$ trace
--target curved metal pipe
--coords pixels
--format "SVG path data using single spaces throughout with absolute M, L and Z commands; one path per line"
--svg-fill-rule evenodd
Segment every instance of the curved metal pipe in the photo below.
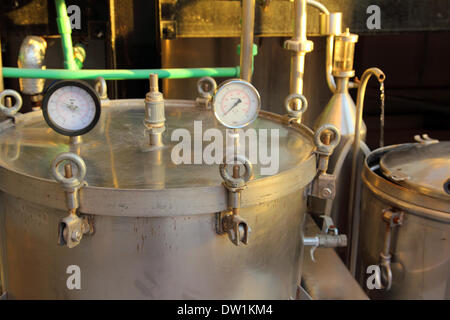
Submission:
M 360 218 L 353 215 L 360 210 L 356 210 L 357 204 L 355 200 L 356 196 L 357 174 L 357 165 L 358 155 L 360 148 L 360 140 L 361 142 L 360 132 L 362 125 L 363 105 L 367 84 L 371 76 L 374 75 L 381 84 L 385 79 L 385 74 L 379 68 L 369 68 L 363 73 L 357 95 L 356 111 L 355 134 L 353 145 L 352 167 L 351 172 L 351 182 L 349 208 L 349 230 L 351 230 L 350 257 L 349 267 L 352 274 L 355 275 L 356 263 L 356 251 L 358 238 L 357 235 L 359 226 L 354 222 Z
M 19 68 L 34 69 L 45 69 L 44 63 L 45 55 L 47 47 L 47 43 L 44 38 L 36 36 L 27 36 L 22 42 L 19 52 L 18 59 L 17 63 Z M 20 89 L 22 93 L 30 95 L 34 95 L 39 94 L 43 91 L 45 83 L 45 79 L 32 79 L 20 78 L 19 81 Z
M 314 0 L 307 0 L 307 5 L 308 5 L 312 6 L 316 8 L 325 14 L 329 15 L 330 13 L 326 6 L 319 2 Z

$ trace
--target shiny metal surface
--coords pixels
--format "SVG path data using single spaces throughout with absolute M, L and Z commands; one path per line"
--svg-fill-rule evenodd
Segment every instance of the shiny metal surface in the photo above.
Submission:
M 227 235 L 217 235 L 214 228 L 216 214 L 156 218 L 95 216 L 95 235 L 84 237 L 82 242 L 73 249 L 57 246 L 55 237 L 59 219 L 65 212 L 34 204 L 2 193 L 0 206 L 6 229 L 6 285 L 9 299 L 288 299 L 295 296 L 299 274 L 299 265 L 301 250 L 301 227 L 304 218 L 305 200 L 300 190 L 294 190 L 290 195 L 241 210 L 241 214 L 252 227 L 251 241 L 245 247 L 236 247 L 228 239 Z M 81 290 L 69 290 L 65 284 L 69 275 L 65 272 L 69 265 L 78 265 L 81 271 Z M 282 212 L 282 218 L 274 219 L 274 215 Z
M 167 134 L 164 138 L 167 148 L 149 152 L 144 149 L 144 100 L 134 99 L 121 101 L 103 101 L 102 117 L 94 130 L 84 136 L 81 144 L 69 145 L 69 138 L 58 135 L 45 126 L 40 111 L 18 116 L 15 123 L 10 120 L 0 123 L 0 211 L 4 282 L 9 299 L 119 299 L 285 299 L 294 298 L 300 282 L 302 253 L 302 229 L 306 207 L 306 187 L 316 175 L 313 134 L 308 128 L 296 123 L 285 126 L 281 116 L 262 111 L 251 128 L 280 129 L 280 171 L 275 176 L 260 176 L 257 164 L 253 164 L 255 173 L 242 194 L 240 214 L 252 228 L 251 239 L 245 247 L 235 247 L 226 236 L 216 234 L 216 215 L 227 208 L 227 191 L 223 186 L 217 165 L 173 165 L 169 154 L 175 142 L 170 142 L 170 133 L 177 128 L 186 128 L 194 135 L 193 120 L 203 120 L 203 129 L 214 127 L 221 128 L 211 112 L 195 107 L 192 101 L 166 100 Z M 64 150 L 79 154 L 86 161 L 88 185 L 79 191 L 80 214 L 92 216 L 95 233 L 91 235 L 85 235 L 79 245 L 71 249 L 57 245 L 58 223 L 67 212 L 64 190 L 51 178 L 50 161 Z M 75 264 L 81 269 L 81 290 L 68 290 L 66 268 Z M 11 149 L 18 150 L 16 157 L 10 157 Z
M 86 179 L 90 187 L 96 187 L 120 189 L 158 189 L 156 185 L 163 184 L 166 189 L 174 188 L 220 186 L 221 179 L 218 173 L 218 165 L 174 165 L 171 160 L 172 147 L 180 141 L 171 141 L 171 133 L 178 128 L 188 129 L 193 139 L 200 140 L 203 136 L 194 132 L 194 121 L 202 121 L 203 130 L 216 126 L 224 132 L 226 128 L 220 125 L 211 111 L 205 111 L 198 108 L 184 108 L 170 107 L 170 101 L 166 110 L 167 128 L 163 138 L 168 147 L 159 152 L 142 152 L 146 141 L 144 134 L 144 108 L 123 106 L 104 108 L 98 124 L 92 131 L 83 136 L 83 142 L 80 146 L 79 153 L 85 160 L 88 168 Z M 38 116 L 16 126 L 13 130 L 5 130 L 0 136 L 0 146 L 3 150 L 21 145 L 21 152 L 17 159 L 0 158 L 0 165 L 9 171 L 48 180 L 51 176 L 48 165 L 58 153 L 71 150 L 67 138 L 54 132 Z M 311 157 L 314 145 L 308 131 L 299 132 L 260 117 L 248 127 L 258 129 L 279 129 L 280 137 L 280 173 L 293 169 L 300 163 Z M 155 155 L 164 159 L 156 168 L 167 172 L 163 181 L 156 181 L 152 175 L 155 170 L 153 159 Z M 259 173 L 260 164 L 255 164 L 255 180 L 262 178 Z M 195 143 L 191 143 L 192 153 Z M 203 147 L 210 143 L 203 142 Z
M 369 297 L 377 299 L 450 299 L 450 207 L 450 201 L 432 197 L 394 183 L 384 177 L 380 171 L 379 166 L 380 158 L 389 151 L 404 147 L 411 147 L 415 144 L 408 144 L 399 146 L 391 146 L 373 151 L 366 159 L 362 177 L 363 183 L 359 247 L 357 263 L 357 276 L 361 285 L 365 288 L 368 275 L 366 271 L 368 266 L 378 264 L 380 260 L 380 254 L 383 250 L 386 224 L 383 218 L 383 209 L 393 209 L 404 213 L 402 225 L 393 230 L 391 245 L 393 283 L 391 290 L 366 290 Z
M 445 199 L 450 200 L 450 195 L 445 192 L 444 185 L 448 178 L 450 178 L 450 142 L 443 142 L 427 144 L 416 144 L 394 149 L 383 156 L 380 161 L 380 167 L 383 174 L 396 183 L 418 192 Z
M 24 68 L 45 69 L 44 60 L 47 47 L 47 43 L 45 39 L 41 37 L 35 36 L 27 36 L 23 41 L 20 48 L 19 53 L 18 59 L 17 63 L 19 68 Z M 44 89 L 45 79 L 23 79 L 19 79 L 20 89 L 23 93 L 30 95 L 40 94 Z

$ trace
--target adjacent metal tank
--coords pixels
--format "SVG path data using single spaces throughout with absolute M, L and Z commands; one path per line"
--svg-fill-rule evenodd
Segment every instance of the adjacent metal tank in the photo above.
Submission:
M 300 124 L 285 125 L 281 116 L 265 112 L 249 127 L 265 129 L 279 128 L 279 173 L 272 176 L 259 176 L 258 164 L 254 164 L 255 175 L 242 193 L 242 207 L 240 213 L 252 229 L 249 245 L 236 246 L 224 235 L 216 234 L 217 213 L 227 209 L 227 191 L 222 184 L 218 165 L 175 165 L 171 160 L 171 151 L 176 142 L 170 142 L 171 133 L 178 128 L 187 128 L 195 140 L 193 120 L 202 120 L 203 129 L 221 127 L 210 110 L 199 108 L 192 101 L 166 100 L 166 131 L 163 138 L 166 148 L 150 151 L 145 148 L 144 117 L 144 101 L 136 100 L 104 102 L 101 118 L 94 130 L 84 136 L 81 144 L 69 145 L 68 138 L 57 134 L 47 127 L 40 111 L 17 116 L 0 124 L 0 170 L 1 208 L 0 215 L 3 281 L 10 299 L 293 299 L 300 281 L 303 245 L 302 233 L 306 210 L 306 187 L 317 173 L 312 131 Z M 94 234 L 84 236 L 80 244 L 72 249 L 57 244 L 59 220 L 67 215 L 64 191 L 52 177 L 50 164 L 57 155 L 67 151 L 77 153 L 85 160 L 87 168 L 86 181 L 88 185 L 80 190 L 80 212 L 93 220 Z M 67 288 L 68 266 L 79 266 L 81 273 L 81 290 L 71 290 Z
M 360 284 L 365 288 L 370 298 L 377 299 L 450 299 L 450 179 L 450 142 L 439 142 L 426 137 L 418 143 L 390 146 L 373 151 L 366 159 L 362 175 L 363 183 L 358 266 Z M 378 289 L 367 290 L 367 281 L 371 282 L 377 278 L 368 279 L 375 272 L 368 267 L 379 265 Z

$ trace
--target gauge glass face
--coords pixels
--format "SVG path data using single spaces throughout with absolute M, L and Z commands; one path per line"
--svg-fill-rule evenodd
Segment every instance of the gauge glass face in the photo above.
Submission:
M 236 80 L 224 84 L 217 89 L 213 102 L 214 112 L 218 120 L 224 125 L 231 128 L 241 128 L 251 123 L 257 118 L 260 108 L 260 98 L 258 93 L 254 87 L 247 82 L 240 80 Z
M 59 88 L 53 92 L 48 101 L 47 110 L 50 121 L 56 126 L 66 131 L 71 132 L 83 130 L 93 122 L 96 114 L 96 105 L 94 100 L 88 92 L 81 87 L 68 85 Z

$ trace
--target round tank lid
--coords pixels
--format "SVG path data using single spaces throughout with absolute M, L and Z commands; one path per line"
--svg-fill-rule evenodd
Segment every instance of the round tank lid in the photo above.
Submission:
M 421 193 L 440 198 L 450 199 L 449 181 L 450 177 L 450 141 L 441 142 L 421 143 L 401 146 L 387 153 L 381 158 L 380 167 L 383 174 L 391 180 L 396 183 L 415 190 Z
M 56 133 L 47 126 L 39 112 L 34 115 L 23 115 L 26 119 L 9 128 L 0 131 L 0 167 L 27 176 L 52 180 L 50 165 L 53 159 L 60 153 L 70 151 L 78 154 L 85 160 L 87 167 L 86 181 L 88 186 L 119 189 L 157 189 L 220 186 L 223 181 L 219 173 L 219 164 L 206 164 L 202 155 L 212 140 L 203 136 L 208 129 L 216 128 L 226 137 L 225 128 L 217 122 L 212 112 L 193 107 L 182 107 L 172 106 L 172 101 L 166 100 L 166 129 L 163 136 L 165 147 L 159 150 L 149 151 L 143 121 L 145 116 L 143 106 L 113 106 L 103 108 L 99 122 L 93 130 L 82 137 L 82 143 L 74 146 L 68 145 L 69 138 Z M 266 177 L 261 169 L 268 167 L 272 163 L 277 168 L 275 175 L 297 167 L 309 159 L 315 148 L 311 134 L 306 130 L 300 131 L 291 129 L 278 122 L 268 118 L 260 117 L 250 126 L 256 133 L 258 139 L 266 132 L 269 149 L 265 155 L 258 147 L 258 163 L 254 165 L 253 181 Z M 175 163 L 172 152 L 180 158 L 184 153 L 175 151 L 182 139 L 186 141 L 191 155 L 188 163 Z M 271 133 L 274 129 L 279 135 L 278 143 L 272 146 Z M 247 147 L 251 144 L 247 138 Z M 275 160 L 275 154 L 280 155 Z M 268 163 L 262 164 L 262 159 Z

